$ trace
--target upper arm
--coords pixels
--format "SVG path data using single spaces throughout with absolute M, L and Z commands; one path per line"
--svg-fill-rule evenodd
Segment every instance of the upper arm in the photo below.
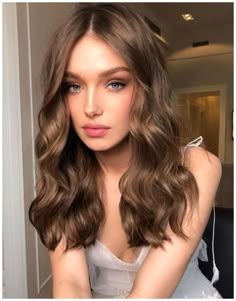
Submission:
M 162 248 L 152 248 L 141 266 L 136 278 L 134 284 L 130 297 L 153 298 L 167 298 L 171 296 L 178 284 L 185 270 L 187 265 L 201 238 L 210 214 L 221 175 L 221 163 L 217 157 L 201 148 L 189 147 L 185 153 L 185 165 L 193 174 L 197 183 L 199 191 L 199 205 L 194 208 L 192 215 L 186 214 L 183 223 L 183 231 L 189 238 L 186 240 L 178 236 L 168 226 L 167 233 L 171 237 L 171 242 L 165 241 Z M 149 279 L 147 282 L 145 279 Z
M 201 236 L 201 235 L 204 230 L 210 215 L 219 183 L 221 176 L 222 169 L 220 160 L 216 156 L 200 147 L 188 147 L 185 152 L 185 165 L 190 171 L 193 175 L 196 181 L 198 187 L 199 193 L 198 208 L 195 209 L 193 215 L 191 219 L 191 226 L 186 225 L 185 227 L 187 232 L 190 231 L 190 232 L 186 234 L 194 239 L 195 235 Z M 188 218 L 186 216 L 186 222 L 188 222 Z M 195 233 L 191 233 L 194 229 Z
M 54 251 L 49 251 L 49 255 L 50 259 L 53 277 L 53 294 L 54 298 L 61 298 L 90 297 L 91 293 L 89 283 L 89 276 L 87 263 L 85 251 L 83 247 L 79 248 L 75 248 L 65 251 L 65 243 L 63 239 L 62 239 Z

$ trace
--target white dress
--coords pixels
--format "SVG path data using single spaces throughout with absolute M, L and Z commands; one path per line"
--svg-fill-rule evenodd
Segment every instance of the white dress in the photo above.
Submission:
M 89 268 L 90 284 L 91 285 L 93 298 L 125 298 L 131 290 L 136 274 L 148 253 L 151 247 L 152 246 L 143 246 L 135 262 L 131 263 L 126 263 L 118 258 L 97 239 L 94 244 L 86 248 L 86 255 Z M 206 247 L 206 243 L 202 240 L 201 240 L 192 257 L 177 287 L 171 297 L 172 298 L 222 298 L 218 292 L 213 286 L 211 282 L 205 277 L 199 268 L 198 263 L 198 258 L 204 261 L 208 260 Z M 202 142 L 202 137 L 188 144 L 187 146 L 197 146 Z M 217 277 L 214 272 L 213 281 L 217 280 Z

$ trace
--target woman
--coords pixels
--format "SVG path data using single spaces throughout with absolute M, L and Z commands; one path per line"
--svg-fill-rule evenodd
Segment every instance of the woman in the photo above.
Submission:
M 170 105 L 171 96 L 164 59 L 156 38 L 141 18 L 120 4 L 94 4 L 76 9 L 55 35 L 44 66 L 43 76 L 44 100 L 39 116 L 39 132 L 36 143 L 36 149 L 40 172 L 40 177 L 37 187 L 37 195 L 30 208 L 30 218 L 45 245 L 49 250 L 53 276 L 53 294 L 55 298 L 125 297 L 130 298 L 192 298 L 221 297 L 199 270 L 197 260 L 206 247 L 201 237 L 208 220 L 221 174 L 221 165 L 216 157 L 199 147 L 183 147 L 178 124 Z

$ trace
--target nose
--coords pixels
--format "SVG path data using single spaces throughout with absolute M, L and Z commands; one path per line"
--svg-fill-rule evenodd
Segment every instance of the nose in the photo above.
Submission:
M 94 89 L 91 89 L 87 91 L 87 93 L 85 101 L 85 110 L 84 108 L 85 114 L 86 116 L 91 118 L 92 117 L 99 115 L 101 115 L 103 112 L 101 105 L 101 103 L 99 100 L 99 96 Z

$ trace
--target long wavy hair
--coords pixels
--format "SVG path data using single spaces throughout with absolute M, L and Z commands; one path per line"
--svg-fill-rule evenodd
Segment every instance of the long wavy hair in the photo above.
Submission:
M 83 246 L 88 246 L 96 240 L 98 231 L 105 221 L 105 212 L 99 192 L 101 183 L 98 178 L 100 167 L 93 152 L 82 142 L 74 131 L 66 101 L 66 94 L 63 88 L 63 77 L 73 48 L 80 38 L 90 31 L 112 47 L 125 61 L 132 72 L 136 87 L 135 100 L 131 109 L 129 139 L 132 152 L 132 157 L 129 167 L 120 180 L 119 185 L 121 196 L 119 207 L 122 223 L 130 247 L 144 245 L 161 246 L 165 240 L 170 239 L 166 233 L 167 224 L 178 235 L 187 239 L 182 227 L 184 218 L 189 208 L 193 209 L 198 203 L 198 188 L 193 175 L 183 166 L 183 150 L 179 124 L 171 106 L 171 92 L 164 57 L 157 39 L 142 18 L 121 4 L 91 4 L 82 7 L 74 8 L 67 20 L 55 33 L 44 64 L 42 75 L 44 94 L 43 104 L 39 114 L 39 132 L 36 139 L 36 151 L 40 174 L 36 189 L 36 196 L 31 205 L 29 212 L 30 221 L 37 230 L 42 241 L 48 249 L 54 250 L 63 236 L 66 241 L 67 249 Z

